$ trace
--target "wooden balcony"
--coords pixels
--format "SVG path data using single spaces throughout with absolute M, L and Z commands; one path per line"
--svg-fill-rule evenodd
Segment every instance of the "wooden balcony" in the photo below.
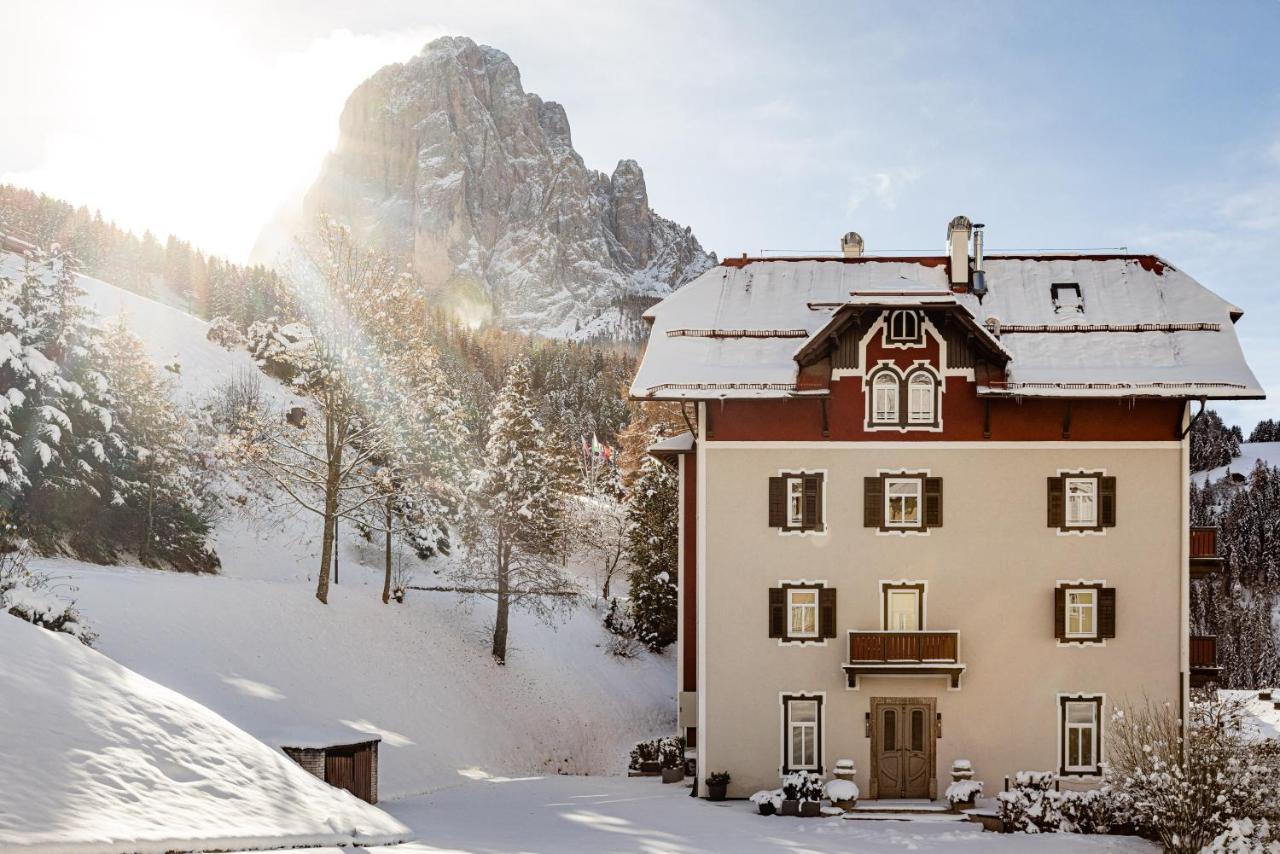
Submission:
M 1212 575 L 1222 568 L 1223 558 L 1219 555 L 1217 542 L 1218 528 L 1207 526 L 1192 526 L 1190 530 L 1189 569 L 1191 579 L 1205 578 Z
M 843 667 L 847 675 L 849 688 L 857 689 L 859 677 L 865 675 L 893 675 L 946 676 L 951 688 L 960 688 L 960 677 L 967 667 L 958 661 L 959 631 L 865 631 L 851 630 L 849 634 L 849 660 Z
M 1196 688 L 1204 687 L 1211 683 L 1216 683 L 1220 681 L 1222 668 L 1217 664 L 1216 643 L 1216 636 L 1191 636 L 1189 652 L 1190 680 L 1191 687 Z

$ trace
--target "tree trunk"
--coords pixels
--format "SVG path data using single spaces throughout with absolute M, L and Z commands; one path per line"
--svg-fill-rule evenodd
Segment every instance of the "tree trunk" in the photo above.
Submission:
M 388 495 L 385 501 L 385 521 L 386 525 L 385 536 L 385 566 L 384 585 L 382 593 L 382 602 L 388 605 L 390 598 L 390 591 L 392 579 L 392 532 L 393 514 L 392 497 Z
M 613 568 L 606 567 L 605 576 L 602 591 L 602 598 L 607 602 L 610 597 L 610 593 L 612 577 L 614 571 Z
M 504 665 L 507 646 L 509 606 L 510 595 L 509 590 L 509 553 L 504 538 L 499 534 L 497 554 L 497 612 L 493 637 L 492 654 L 499 665 Z
M 150 475 L 148 482 L 147 510 L 144 534 L 139 552 L 139 562 L 145 566 L 149 565 L 151 544 L 154 533 L 154 478 Z
M 329 584 L 330 560 L 335 539 L 334 534 L 334 527 L 335 519 L 330 510 L 329 500 L 326 495 L 325 506 L 325 512 L 319 575 L 316 597 L 322 604 L 327 604 Z

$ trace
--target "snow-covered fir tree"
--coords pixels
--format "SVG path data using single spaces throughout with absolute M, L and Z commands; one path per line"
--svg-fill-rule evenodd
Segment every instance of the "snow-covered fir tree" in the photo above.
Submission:
M 1203 471 L 1228 465 L 1233 458 L 1239 455 L 1242 433 L 1238 426 L 1227 427 L 1215 410 L 1206 410 L 1193 424 L 1190 435 L 1191 442 L 1190 463 L 1192 471 Z
M 1280 441 L 1280 421 L 1273 419 L 1264 419 L 1257 424 L 1251 432 L 1247 441 L 1251 443 L 1274 442 Z
M 492 416 L 492 424 L 481 464 L 470 486 L 461 531 L 466 554 L 455 570 L 459 585 L 468 593 L 494 599 L 496 606 L 491 652 L 497 663 L 506 663 L 510 609 L 517 606 L 548 620 L 571 603 L 575 593 L 572 578 L 560 563 L 558 549 L 562 541 L 563 498 L 559 489 L 559 478 L 546 432 L 536 416 L 528 361 L 520 358 L 512 365 Z
M 628 556 L 632 564 L 628 577 L 632 612 L 638 639 L 653 651 L 658 651 L 675 641 L 677 630 L 678 517 L 678 480 L 675 472 L 667 465 L 651 457 L 645 457 L 630 490 Z
M 186 571 L 213 571 L 219 563 L 206 544 L 214 501 L 208 485 L 208 468 L 191 422 L 173 401 L 173 377 L 155 366 L 140 340 L 131 332 L 125 319 L 117 319 L 106 326 L 101 366 L 112 390 L 116 423 L 126 439 L 125 450 L 115 468 L 113 482 L 122 499 L 117 530 L 144 566 L 166 565 Z

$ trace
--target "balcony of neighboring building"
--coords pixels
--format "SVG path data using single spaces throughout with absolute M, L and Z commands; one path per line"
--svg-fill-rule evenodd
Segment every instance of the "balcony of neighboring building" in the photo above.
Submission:
M 1200 688 L 1220 681 L 1222 668 L 1218 663 L 1216 636 L 1191 636 L 1189 653 L 1190 675 L 1190 683 L 1192 688 Z
M 945 676 L 951 688 L 960 688 L 960 677 L 967 667 L 958 660 L 959 632 L 954 630 L 938 631 L 868 631 L 850 630 L 848 662 L 843 665 L 850 688 L 857 688 L 859 677 L 881 675 Z
M 1191 526 L 1190 531 L 1190 575 L 1193 580 L 1210 576 L 1220 570 L 1224 562 L 1218 551 L 1218 528 L 1213 526 Z

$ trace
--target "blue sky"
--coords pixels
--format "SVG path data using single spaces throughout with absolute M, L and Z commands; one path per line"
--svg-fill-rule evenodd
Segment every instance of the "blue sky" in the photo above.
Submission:
M 436 34 L 464 34 L 507 51 L 521 69 L 526 89 L 566 105 L 576 146 L 590 165 L 608 171 L 624 156 L 642 163 L 656 210 L 686 225 L 720 255 L 767 249 L 834 249 L 840 233 L 857 229 L 872 251 L 941 247 L 948 218 L 962 212 L 985 222 L 990 249 L 1117 247 L 1156 251 L 1247 311 L 1239 327 L 1252 365 L 1275 400 L 1223 408 L 1248 428 L 1258 417 L 1280 417 L 1280 349 L 1272 334 L 1280 315 L 1280 0 L 1228 3 L 629 3 L 327 2 L 113 3 L 109 16 L 66 2 L 4 3 L 18 47 L 0 56 L 0 76 L 43 80 L 42 90 L 10 100 L 7 127 L 28 129 L 0 140 L 0 176 L 94 205 L 134 226 L 173 231 L 231 256 L 246 254 L 259 224 L 306 181 L 333 140 L 338 108 L 354 84 L 385 63 L 402 60 Z

